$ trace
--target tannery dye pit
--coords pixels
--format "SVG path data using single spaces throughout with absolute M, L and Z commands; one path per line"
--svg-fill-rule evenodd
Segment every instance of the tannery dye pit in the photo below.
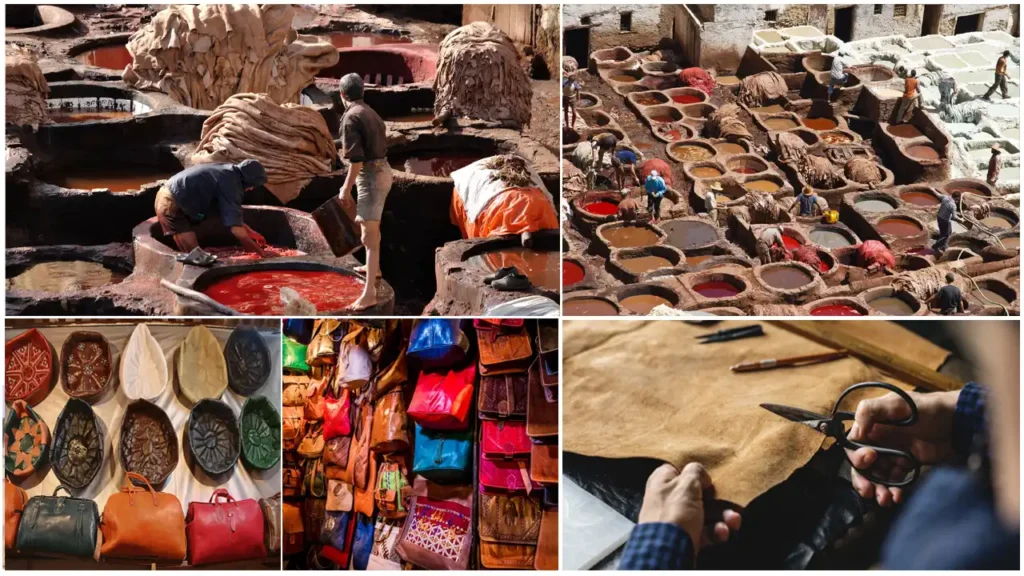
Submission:
M 662 257 L 649 255 L 640 257 L 626 258 L 619 261 L 620 265 L 628 271 L 634 274 L 642 274 L 649 271 L 661 268 L 669 268 L 673 266 L 671 261 Z
M 413 153 L 393 158 L 389 157 L 389 163 L 394 170 L 405 172 L 418 175 L 448 178 L 452 172 L 465 167 L 487 156 L 486 155 L 475 153 L 447 151 L 433 151 Z
M 282 315 L 285 311 L 280 292 L 282 288 L 290 288 L 322 311 L 342 311 L 358 298 L 363 288 L 363 282 L 355 277 L 331 271 L 305 270 L 265 270 L 238 274 L 216 281 L 202 292 L 218 302 L 247 315 Z
M 532 285 L 549 290 L 558 291 L 560 284 L 559 270 L 560 262 L 560 254 L 556 252 L 540 251 L 524 248 L 508 248 L 471 256 L 465 263 L 467 267 L 474 268 L 489 273 L 495 272 L 503 268 L 514 266 L 529 279 Z
M 139 166 L 134 167 L 129 166 L 115 172 L 108 169 L 64 171 L 44 176 L 49 183 L 65 188 L 83 190 L 107 189 L 113 192 L 126 192 L 140 190 L 146 185 L 170 178 L 175 173 L 167 170 L 155 170 L 151 168 Z
M 621 306 L 626 309 L 637 314 L 644 315 L 648 314 L 654 307 L 661 305 L 666 305 L 671 307 L 672 303 L 667 299 L 657 295 L 651 294 L 640 294 L 626 297 L 620 300 Z
M 84 64 L 110 70 L 123 71 L 125 67 L 132 63 L 133 59 L 127 48 L 124 44 L 113 44 L 88 50 L 77 55 L 75 58 Z
M 608 228 L 602 231 L 601 233 L 609 245 L 614 248 L 623 248 L 647 246 L 654 244 L 658 241 L 658 235 L 653 231 L 649 229 L 635 226 L 622 226 L 620 227 Z

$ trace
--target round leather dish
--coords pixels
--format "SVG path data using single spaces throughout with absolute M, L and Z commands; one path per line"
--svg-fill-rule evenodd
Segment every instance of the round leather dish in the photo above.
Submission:
M 79 399 L 71 398 L 59 416 L 55 428 L 51 456 L 51 463 L 54 473 L 62 485 L 76 489 L 86 488 L 101 468 L 104 453 L 102 432 L 97 423 L 95 415 L 89 404 Z
M 177 375 L 183 395 L 194 404 L 202 400 L 220 398 L 227 386 L 228 381 L 226 363 L 220 344 L 210 330 L 204 326 L 196 326 L 189 331 L 179 350 Z
M 197 464 L 209 475 L 217 475 L 228 471 L 234 466 L 240 455 L 240 435 L 238 423 L 230 407 L 220 401 L 207 399 L 199 401 L 193 408 L 190 414 L 187 427 L 187 437 L 190 449 Z
M 167 362 L 160 344 L 152 335 L 146 324 L 138 324 L 134 330 L 121 354 L 120 375 L 120 384 L 126 396 L 132 400 L 146 399 L 151 400 L 161 395 L 166 388 L 168 376 Z
M 259 331 L 255 329 L 246 327 L 238 327 L 233 330 L 228 340 L 224 351 L 228 375 L 228 384 L 235 393 L 248 397 L 252 395 L 262 387 L 271 373 L 271 362 L 269 349 Z
M 5 470 L 12 478 L 26 478 L 45 465 L 51 441 L 49 429 L 43 419 L 24 400 L 14 400 L 4 424 L 5 454 Z
M 268 399 L 262 396 L 255 396 L 246 400 L 243 406 L 241 416 L 242 457 L 245 464 L 250 467 L 263 470 L 271 468 L 280 460 L 281 448 L 281 420 L 280 415 Z
M 145 400 L 138 400 L 128 404 L 121 427 L 119 452 L 122 468 L 127 472 L 134 472 L 143 476 L 153 484 L 162 484 L 175 468 L 179 458 L 177 437 L 172 424 L 166 413 L 154 404 Z
M 67 395 L 72 398 L 78 398 L 91 402 L 101 397 L 112 379 L 113 372 L 110 348 L 108 341 L 102 334 L 95 332 L 77 331 L 69 335 L 62 346 L 61 355 L 61 385 Z
M 30 406 L 38 405 L 49 393 L 50 389 L 55 382 L 56 371 L 54 350 L 42 333 L 35 329 L 31 329 L 16 336 L 5 343 L 5 398 L 8 403 L 18 400 L 25 400 Z

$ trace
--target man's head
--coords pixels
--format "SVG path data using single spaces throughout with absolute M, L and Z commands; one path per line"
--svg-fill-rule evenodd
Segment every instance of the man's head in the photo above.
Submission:
M 802 189 L 802 193 L 807 196 L 811 196 L 814 195 L 814 190 L 809 186 L 804 186 Z
M 947 284 L 951 284 L 955 281 L 956 275 L 952 272 L 948 272 L 945 276 L 945 281 L 946 279 Z
M 649 176 L 654 178 L 658 178 L 659 176 L 659 174 L 657 170 L 652 170 Z
M 1006 58 L 1010 57 L 1011 53 L 1009 50 L 1005 50 L 1003 53 L 1003 57 Z
M 630 189 L 628 188 L 623 188 L 620 192 L 621 196 L 624 198 L 628 198 L 628 197 L 630 193 Z
M 252 189 L 258 186 L 262 186 L 267 180 L 266 171 L 260 162 L 254 159 L 247 159 L 236 165 L 236 167 L 241 175 L 243 186 L 247 191 Z
M 997 155 L 1001 153 L 1001 149 L 999 145 L 995 144 L 991 147 L 991 151 L 992 155 Z
M 911 70 L 909 75 L 911 78 L 915 78 L 916 76 L 916 70 Z
M 339 85 L 341 94 L 345 102 L 354 102 L 363 99 L 364 84 L 361 77 L 357 74 L 353 73 L 349 73 L 342 77 Z
M 616 170 L 620 170 L 623 168 L 623 164 L 621 160 L 617 155 L 613 154 L 611 157 L 611 164 Z

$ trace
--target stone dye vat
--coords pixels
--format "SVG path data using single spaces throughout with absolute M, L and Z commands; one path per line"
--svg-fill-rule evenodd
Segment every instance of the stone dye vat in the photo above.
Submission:
M 855 206 L 860 210 L 867 213 L 883 213 L 895 210 L 897 206 L 895 202 L 891 200 L 878 197 L 863 197 L 855 201 Z
M 79 190 L 109 190 L 116 193 L 132 192 L 141 190 L 148 184 L 152 184 L 168 179 L 177 172 L 173 170 L 161 169 L 157 167 L 142 165 L 124 166 L 118 169 L 104 168 L 82 168 L 78 170 L 47 174 L 42 177 L 49 183 L 63 188 Z
M 655 244 L 660 241 L 661 236 L 655 228 L 648 225 L 628 225 L 615 222 L 598 226 L 597 235 L 611 249 L 641 247 Z
M 401 43 L 339 49 L 339 62 L 333 66 L 319 71 L 316 77 L 338 79 L 350 73 L 358 74 L 366 84 L 381 86 L 396 86 L 432 82 L 436 76 L 437 68 L 438 49 L 437 45 L 419 44 L 405 44 Z
M 661 228 L 668 234 L 666 243 L 684 251 L 705 247 L 715 243 L 719 238 L 718 230 L 709 223 L 697 220 L 672 220 L 660 223 Z
M 130 64 L 134 61 L 126 46 L 127 38 L 125 42 L 105 45 L 89 49 L 74 56 L 76 60 L 86 65 L 121 72 Z
M 875 225 L 876 230 L 880 233 L 902 238 L 918 236 L 923 230 L 922 226 L 915 221 L 904 217 L 894 217 L 880 220 Z
M 563 315 L 568 316 L 615 316 L 619 315 L 619 309 L 615 304 L 605 298 L 593 297 L 575 297 L 568 298 L 563 302 L 562 311 Z
M 801 288 L 809 284 L 813 281 L 813 277 L 805 271 L 798 267 L 782 265 L 772 265 L 768 266 L 764 266 L 759 270 L 761 278 L 765 284 L 776 289 L 789 290 Z
M 472 256 L 464 262 L 467 267 L 476 269 L 490 274 L 504 267 L 515 266 L 520 272 L 528 277 L 532 285 L 544 289 L 558 291 L 560 284 L 559 272 L 560 252 L 541 251 L 520 247 L 509 247 L 486 252 Z
M 568 288 L 580 283 L 585 279 L 585 268 L 581 265 L 571 260 L 564 260 L 562 263 L 562 282 L 563 288 Z
M 293 289 L 304 299 L 316 306 L 318 312 L 341 311 L 354 302 L 362 292 L 364 282 L 356 276 L 333 270 L 297 270 L 280 269 L 276 270 L 264 270 L 242 271 L 210 282 L 208 286 L 203 287 L 202 292 L 216 301 L 247 315 L 282 315 L 285 307 L 281 302 L 280 289 L 287 287 Z
M 397 156 L 390 156 L 388 160 L 391 167 L 395 170 L 416 175 L 444 178 L 449 178 L 451 173 L 489 156 L 488 154 L 470 151 L 446 150 L 413 152 Z
M 837 228 L 815 227 L 809 233 L 810 242 L 832 249 L 853 245 L 856 242 L 846 233 Z
M 663 286 L 655 284 L 640 284 L 628 286 L 617 293 L 618 305 L 625 311 L 640 315 L 648 315 L 652 309 L 660 305 L 673 307 L 679 302 L 679 296 L 671 290 Z
M 900 199 L 915 206 L 924 208 L 938 206 L 940 201 L 936 194 L 925 190 L 908 190 L 900 193 Z

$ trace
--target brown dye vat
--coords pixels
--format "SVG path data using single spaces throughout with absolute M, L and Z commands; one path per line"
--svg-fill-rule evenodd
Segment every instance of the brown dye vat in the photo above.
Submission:
M 737 287 L 727 282 L 721 281 L 708 281 L 693 286 L 693 290 L 704 297 L 711 299 L 725 298 L 738 295 L 740 291 Z
M 714 144 L 714 147 L 720 154 L 727 155 L 743 154 L 747 152 L 742 145 L 729 142 L 722 142 L 720 143 Z
M 653 106 L 658 105 L 664 103 L 659 99 L 652 95 L 638 95 L 633 98 L 633 100 L 636 104 L 644 106 Z
M 642 151 L 647 151 L 652 150 L 657 146 L 653 142 L 645 141 L 633 141 L 633 146 L 638 149 Z
M 677 120 L 671 116 L 667 114 L 662 115 L 658 115 L 649 117 L 653 122 L 662 123 L 671 123 Z
M 515 247 L 488 252 L 470 257 L 465 262 L 467 266 L 490 273 L 505 267 L 514 266 L 522 273 L 528 277 L 532 285 L 538 287 L 550 290 L 558 290 L 560 286 L 560 265 L 561 257 L 558 252 L 550 251 L 540 251 L 519 247 Z
M 785 112 L 785 109 L 781 105 L 775 104 L 766 106 L 749 108 L 752 113 L 756 113 L 767 114 Z
M 132 56 L 127 49 L 125 44 L 103 46 L 87 51 L 75 56 L 75 59 L 87 65 L 113 70 L 123 71 L 125 67 L 133 62 Z
M 610 77 L 610 79 L 617 82 L 626 83 L 634 83 L 638 81 L 638 78 L 628 75 L 614 75 Z
M 84 261 L 53 261 L 36 264 L 6 282 L 8 290 L 30 290 L 54 293 L 85 290 L 121 282 L 125 276 L 94 262 Z
M 704 147 L 700 146 L 685 144 L 671 146 L 672 154 L 685 161 L 696 161 L 709 159 L 714 155 L 711 151 Z
M 740 80 L 737 76 L 731 75 L 724 76 L 717 76 L 716 81 L 719 85 L 726 86 L 731 86 L 740 84 Z
M 373 33 L 352 33 L 338 32 L 329 34 L 328 39 L 335 48 L 367 47 L 372 46 L 388 44 L 411 43 L 411 39 L 396 35 Z
M 665 298 L 651 294 L 640 294 L 620 299 L 620 305 L 629 310 L 637 314 L 646 315 L 655 307 L 663 304 L 671 307 L 672 303 Z
M 853 137 L 841 132 L 827 132 L 820 136 L 823 141 L 829 144 L 850 143 L 854 141 Z
M 878 199 L 868 199 L 863 199 L 855 201 L 855 206 L 862 211 L 870 213 L 882 213 L 891 211 L 896 208 L 888 202 Z
M 980 221 L 982 224 L 993 228 L 1008 229 L 1012 228 L 1012 223 L 1005 218 L 993 215 L 985 218 Z
M 906 202 L 916 206 L 926 207 L 939 205 L 940 201 L 937 197 L 932 194 L 925 192 L 908 191 L 900 194 L 900 198 Z
M 625 259 L 620 260 L 619 263 L 623 268 L 631 273 L 638 275 L 655 269 L 671 267 L 673 266 L 672 262 L 665 258 L 651 255 Z
M 897 124 L 889 125 L 886 129 L 891 135 L 896 137 L 910 139 L 924 136 L 924 134 L 914 125 L 907 123 Z
M 48 116 L 53 123 L 64 123 L 118 119 L 129 118 L 133 117 L 133 113 L 129 111 L 77 110 L 74 112 L 63 112 L 57 111 L 49 113 Z
M 973 290 L 967 296 L 976 302 L 981 306 L 995 306 L 1000 305 L 1010 307 L 1010 302 L 997 293 L 987 289 L 982 288 Z
M 168 179 L 176 173 L 148 167 L 123 167 L 117 173 L 95 170 L 75 172 L 65 172 L 44 177 L 47 182 L 64 188 L 85 190 L 102 189 L 108 189 L 112 192 L 125 192 L 139 190 L 145 185 Z
M 907 149 L 906 152 L 910 157 L 927 161 L 932 161 L 940 159 L 939 151 L 933 147 L 928 145 L 915 145 Z
M 1008 249 L 1015 249 L 1020 247 L 1020 237 L 1008 237 L 1006 238 L 1001 238 L 999 239 L 1003 246 Z
M 713 243 L 719 238 L 715 227 L 709 224 L 697 221 L 683 221 L 672 221 L 661 223 L 662 227 L 668 235 L 668 243 L 684 251 Z
M 563 304 L 563 314 L 567 316 L 618 316 L 618 311 L 613 304 L 604 300 L 596 298 L 582 298 L 578 299 L 567 300 Z
M 434 120 L 434 114 L 431 112 L 424 112 L 418 113 L 404 115 L 384 117 L 386 121 L 393 122 L 402 122 L 406 123 L 413 122 L 428 122 Z M 572 142 L 563 142 L 567 144 Z
M 914 314 L 913 308 L 905 301 L 897 297 L 882 297 L 874 299 L 868 302 L 869 306 L 887 315 L 900 316 L 909 316 Z
M 838 127 L 838 123 L 830 118 L 803 118 L 802 123 L 807 127 L 813 130 L 825 131 L 834 129 Z
M 662 134 L 665 138 L 672 141 L 676 141 L 682 139 L 682 133 L 678 130 L 670 130 Z
M 807 273 L 801 269 L 789 266 L 777 266 L 775 267 L 763 268 L 760 272 L 761 277 L 767 285 L 780 289 L 793 289 L 803 287 L 812 281 L 812 277 Z
M 716 194 L 716 200 L 718 204 L 721 204 L 731 202 L 733 199 L 728 196 L 722 194 L 718 194 L 717 196 Z
M 771 130 L 788 130 L 796 128 L 799 126 L 796 122 L 789 118 L 769 118 L 764 120 L 764 124 Z
M 432 151 L 410 154 L 388 159 L 391 167 L 396 170 L 419 175 L 447 178 L 455 171 L 488 156 L 488 155 L 477 152 L 472 153 L 464 152 Z
M 780 189 L 781 186 L 776 182 L 769 180 L 753 180 L 742 184 L 742 186 L 750 190 L 761 191 L 771 193 L 775 192 Z
M 687 256 L 686 262 L 691 266 L 695 266 L 713 257 L 713 255 L 710 254 L 706 255 L 699 255 Z
M 716 168 L 708 166 L 694 167 L 690 171 L 696 178 L 713 178 L 722 176 L 722 172 Z
M 875 224 L 875 228 L 882 234 L 887 234 L 898 237 L 912 237 L 922 233 L 921 227 L 913 221 L 902 218 L 886 218 Z
M 601 233 L 609 245 L 614 248 L 622 248 L 648 246 L 657 243 L 658 239 L 658 235 L 653 231 L 647 228 L 632 226 L 623 226 L 603 230 Z

